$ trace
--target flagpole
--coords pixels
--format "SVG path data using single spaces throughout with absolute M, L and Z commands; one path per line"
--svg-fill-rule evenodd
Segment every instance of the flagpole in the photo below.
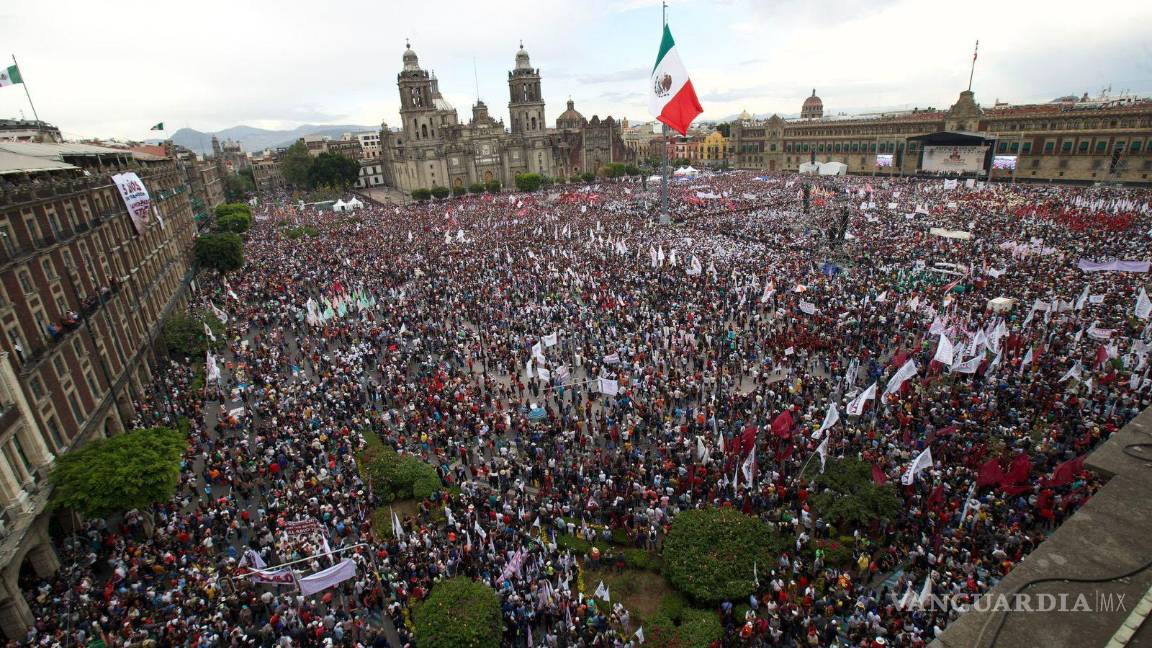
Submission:
M 977 39 L 975 47 L 973 59 L 971 64 L 970 77 L 969 81 L 968 90 L 970 93 L 974 74 L 974 68 L 977 57 L 979 41 Z
M 21 85 L 23 86 L 36 122 L 40 123 L 38 115 L 28 89 L 28 85 L 24 77 L 22 72 L 20 73 Z M 19 66 L 13 53 L 12 58 L 14 65 L 19 72 Z
M 667 124 L 662 124 L 662 164 L 661 181 L 660 214 L 659 223 L 667 226 L 670 222 L 669 211 L 668 184 L 669 162 L 668 157 L 668 133 L 669 129 Z M 666 28 L 667 22 L 666 14 L 667 6 L 667 2 L 662 2 L 662 30 Z

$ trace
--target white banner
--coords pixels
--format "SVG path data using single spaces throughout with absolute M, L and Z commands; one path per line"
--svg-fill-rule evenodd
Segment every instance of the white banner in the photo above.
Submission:
M 148 192 L 143 183 L 133 171 L 112 176 L 113 181 L 117 187 L 130 214 L 136 230 L 141 235 L 146 228 L 151 214 L 151 201 Z
M 347 559 L 334 566 L 298 580 L 301 595 L 307 596 L 339 584 L 356 576 L 356 565 L 352 559 Z

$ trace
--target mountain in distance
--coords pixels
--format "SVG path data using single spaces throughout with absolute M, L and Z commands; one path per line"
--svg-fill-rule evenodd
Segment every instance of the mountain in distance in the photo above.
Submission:
M 327 136 L 333 139 L 339 139 L 344 133 L 364 131 L 378 131 L 379 127 L 352 125 L 309 125 L 300 126 L 291 130 L 270 130 L 241 125 L 214 132 L 204 132 L 189 128 L 182 128 L 174 132 L 169 138 L 176 144 L 202 154 L 211 154 L 211 140 L 214 135 L 222 142 L 229 140 L 238 141 L 246 152 L 259 152 L 265 149 L 289 146 L 301 137 L 309 135 Z

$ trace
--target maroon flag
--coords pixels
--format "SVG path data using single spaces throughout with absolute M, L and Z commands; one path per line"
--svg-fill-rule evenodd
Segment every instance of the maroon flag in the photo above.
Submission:
M 782 438 L 790 438 L 793 425 L 793 420 L 789 410 L 785 410 L 772 422 L 771 427 L 773 433 Z
M 749 425 L 744 430 L 741 441 L 741 456 L 745 456 L 752 451 L 756 441 L 757 433 L 757 426 Z
M 1004 474 L 999 464 L 999 459 L 993 457 L 981 465 L 976 483 L 978 488 L 998 484 L 1004 479 Z
M 873 482 L 880 487 L 886 483 L 886 478 L 884 473 L 878 465 L 872 463 L 871 468 L 871 474 Z
M 1051 479 L 1041 479 L 1040 484 L 1045 487 L 1063 486 L 1070 483 L 1075 480 L 1076 475 L 1083 470 L 1084 457 L 1078 457 L 1059 464 L 1053 472 Z

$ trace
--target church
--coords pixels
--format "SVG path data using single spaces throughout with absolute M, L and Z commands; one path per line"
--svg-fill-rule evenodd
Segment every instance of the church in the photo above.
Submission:
M 569 99 L 566 110 L 556 118 L 555 128 L 547 128 L 540 70 L 533 67 L 522 43 L 508 76 L 510 128 L 490 114 L 487 105 L 478 100 L 467 123 L 461 123 L 457 111 L 442 97 L 436 76 L 421 68 L 416 54 L 408 44 L 403 54 L 403 67 L 397 78 L 400 97 L 401 127 L 394 132 L 386 123 L 381 126 L 381 152 L 386 184 L 404 191 L 441 186 L 455 188 L 495 181 L 506 187 L 514 186 L 516 174 L 535 173 L 561 179 L 593 172 L 611 162 L 631 162 L 631 154 L 622 140 L 622 124 L 611 117 L 585 119 Z

